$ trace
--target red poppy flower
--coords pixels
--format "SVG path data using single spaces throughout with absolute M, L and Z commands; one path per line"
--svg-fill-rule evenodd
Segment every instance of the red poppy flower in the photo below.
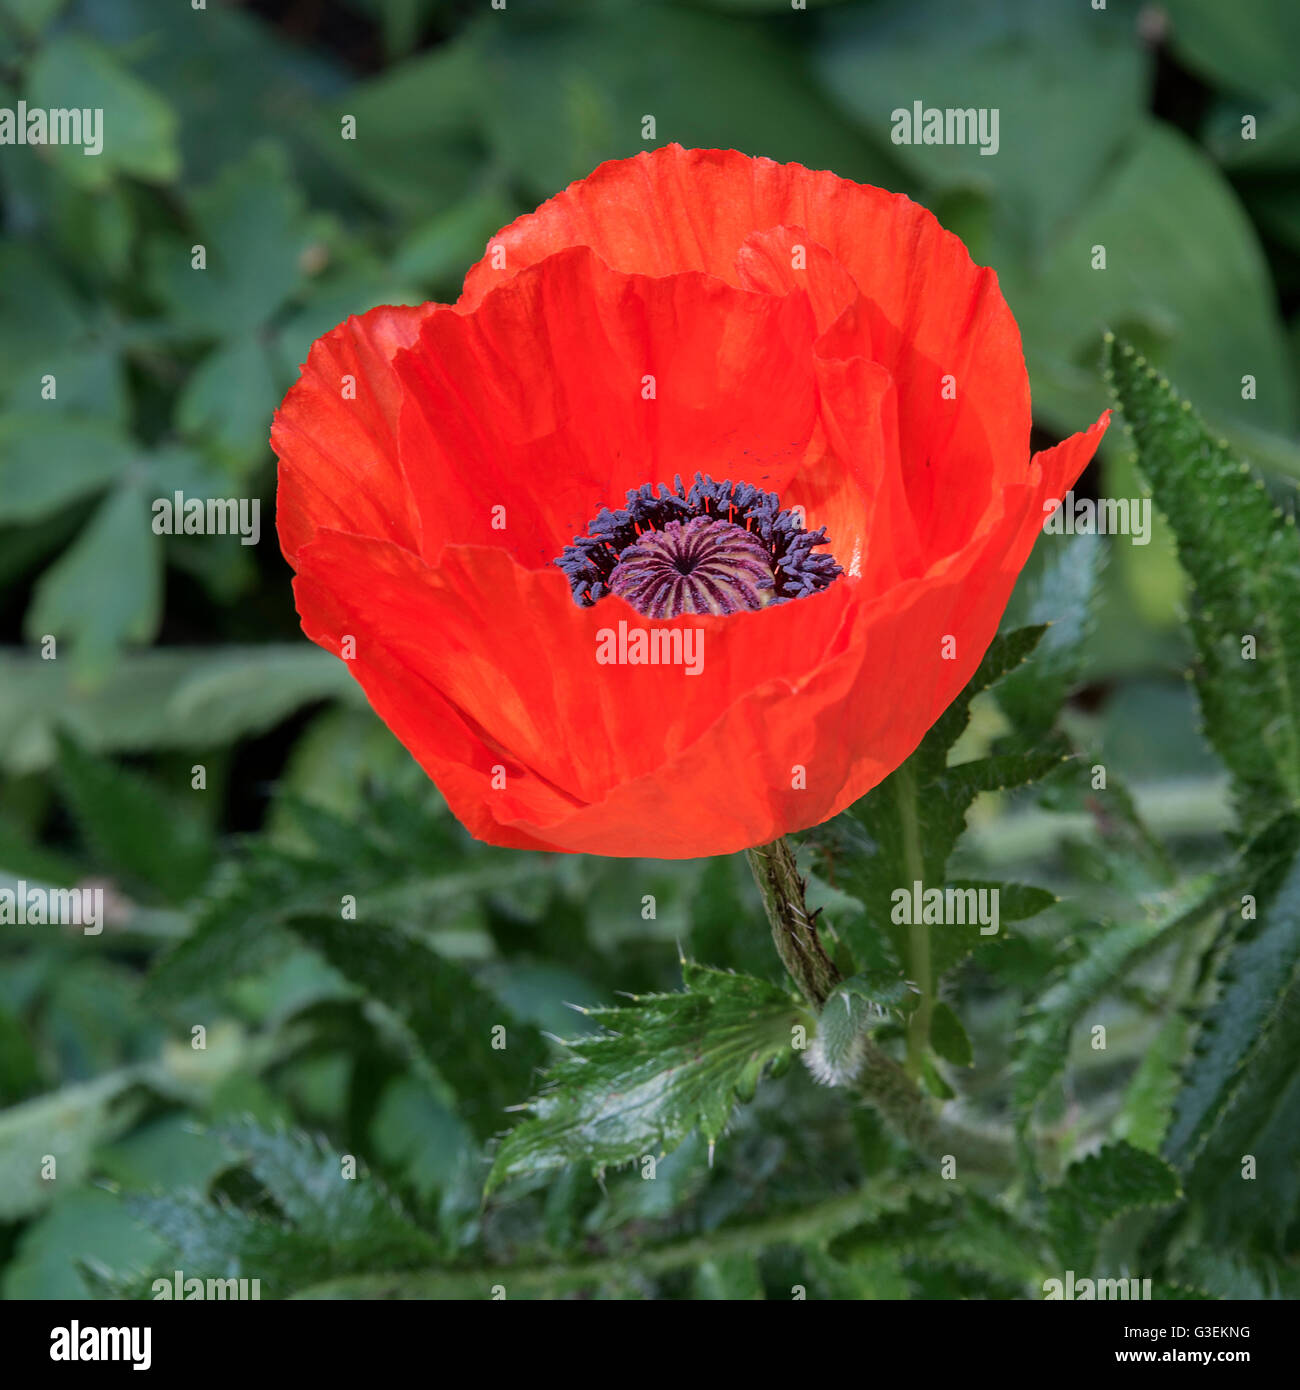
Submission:
M 280 464 L 278 526 L 306 635 L 347 660 L 378 713 L 419 761 L 474 836 L 511 847 L 672 858 L 733 852 L 827 820 L 895 770 L 975 671 L 1043 521 L 1045 501 L 1063 496 L 1092 456 L 1108 421 L 1029 458 L 1030 398 L 1019 333 L 992 271 L 975 266 L 960 241 L 910 199 L 803 168 L 728 152 L 668 147 L 603 166 L 492 239 L 455 306 L 377 307 L 317 340 L 272 429 Z

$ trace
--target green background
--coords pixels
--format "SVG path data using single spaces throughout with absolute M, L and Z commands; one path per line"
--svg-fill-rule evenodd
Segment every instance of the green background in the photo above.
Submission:
M 584 1021 L 563 1006 L 677 984 L 677 942 L 706 963 L 772 975 L 771 947 L 741 861 L 624 864 L 492 851 L 467 840 L 336 662 L 301 638 L 275 536 L 270 417 L 316 335 L 375 304 L 450 300 L 492 231 L 607 159 L 640 151 L 646 114 L 660 143 L 739 148 L 912 194 L 997 272 L 1024 335 L 1040 446 L 1088 425 L 1108 402 L 1099 363 L 1104 328 L 1135 341 L 1285 498 L 1300 478 L 1296 356 L 1300 341 L 1300 12 L 1291 0 L 1168 0 L 1161 6 L 1062 0 L 818 2 L 797 13 L 783 0 L 660 3 L 392 0 L 234 6 L 137 0 L 0 0 L 0 106 L 103 106 L 106 150 L 0 148 L 0 881 L 106 884 L 116 909 L 102 937 L 0 926 L 0 1124 L 0 1289 L 8 1298 L 80 1295 L 172 1261 L 165 1238 L 124 1197 L 159 1193 L 225 1197 L 253 1212 L 275 1207 L 237 1123 L 308 1132 L 361 1159 L 420 1215 L 423 1235 L 401 1258 L 561 1265 L 578 1250 L 613 1262 L 600 1287 L 617 1296 L 746 1296 L 801 1280 L 821 1295 L 950 1297 L 1016 1293 L 1015 1281 L 937 1257 L 712 1252 L 707 1235 L 778 1214 L 897 1161 L 872 1119 L 792 1073 L 738 1117 L 711 1171 L 690 1139 L 648 1184 L 626 1171 L 597 1186 L 578 1166 L 480 1210 L 485 1150 L 547 1050 L 541 1033 L 574 1034 Z M 1084 544 L 1055 592 L 1056 615 L 1087 648 L 1063 722 L 1077 748 L 1118 771 L 1180 865 L 1220 853 L 1230 814 L 1223 780 L 1199 733 L 1179 615 L 1184 585 L 1161 523 L 1152 545 Z M 965 846 L 971 871 L 1007 871 L 1068 898 L 954 997 L 976 1045 L 971 1091 L 999 1105 L 1017 1018 L 1063 941 L 1100 914 L 1131 911 L 1137 888 L 1098 868 L 1086 817 L 996 796 L 979 802 Z M 289 904 L 335 904 L 344 891 L 418 926 L 476 990 L 433 1011 L 434 1067 L 412 1065 L 402 1027 L 278 924 Z M 1079 1040 L 1047 1119 L 1074 1138 L 1155 1124 L 1131 1083 L 1160 1023 L 1160 988 L 1134 984 L 1107 1014 L 1118 1041 L 1100 1063 Z M 240 1265 L 279 1293 L 375 1265 L 383 1222 L 306 1214 L 300 1250 Z M 154 536 L 148 502 L 174 492 L 262 499 L 262 543 Z M 1001 151 L 892 145 L 890 111 L 913 103 L 999 108 Z M 500 1016 L 518 1020 L 532 1041 L 487 1081 L 457 1052 L 457 1030 Z M 1085 488 L 1125 497 L 1141 490 L 1115 430 Z M 669 1236 L 703 1239 L 702 1255 L 651 1268 L 637 1252 Z M 202 928 L 224 946 L 159 972 L 159 958 Z M 978 704 L 968 746 L 995 738 L 1003 713 Z M 34 1156 L 59 1154 L 58 1180 L 41 1182 Z M 207 273 L 190 271 L 189 247 L 208 247 Z

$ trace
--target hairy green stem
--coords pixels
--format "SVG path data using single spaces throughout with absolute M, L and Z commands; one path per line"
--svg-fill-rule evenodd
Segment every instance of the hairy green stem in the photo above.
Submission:
M 1014 1170 L 1013 1147 L 1009 1138 L 1000 1132 L 973 1128 L 955 1122 L 943 1115 L 930 1098 L 921 1092 L 907 1071 L 870 1039 L 866 1043 L 863 1065 L 853 1084 L 854 1091 L 871 1103 L 890 1127 L 918 1151 L 932 1158 L 953 1159 L 957 1178 L 969 1173 L 1001 1177 L 1010 1176 Z
M 867 1039 L 863 1064 L 852 1089 L 876 1108 L 889 1127 L 913 1147 L 931 1157 L 956 1159 L 958 1175 L 968 1171 L 1003 1176 L 1013 1172 L 1012 1144 L 1002 1135 L 967 1128 L 946 1119 L 903 1067 L 873 1042 Z M 841 978 L 822 946 L 813 918 L 806 906 L 805 885 L 798 872 L 792 848 L 784 839 L 746 852 L 763 901 L 779 956 L 801 993 L 819 1011 Z M 918 839 L 916 877 L 921 874 Z M 915 799 L 912 795 L 912 818 L 915 831 Z
M 747 851 L 747 858 L 762 897 L 777 951 L 787 971 L 809 1003 L 819 1009 L 841 978 L 823 948 L 812 915 L 807 910 L 803 882 L 798 872 L 793 851 L 785 839 L 779 840 Z

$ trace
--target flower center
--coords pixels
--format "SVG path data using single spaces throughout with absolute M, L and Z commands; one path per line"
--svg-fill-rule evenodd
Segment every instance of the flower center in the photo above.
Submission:
M 686 613 L 728 614 L 763 607 L 767 591 L 775 587 L 767 550 L 748 531 L 730 522 L 697 517 L 685 522 L 669 522 L 663 530 L 646 532 L 639 541 L 624 550 L 609 577 L 609 591 L 624 598 L 645 616 L 663 619 Z
M 844 572 L 829 553 L 813 554 L 814 547 L 827 544 L 826 528 L 805 532 L 798 512 L 781 509 L 778 496 L 745 483 L 718 482 L 698 474 L 688 492 L 678 476 L 672 488 L 648 484 L 628 492 L 624 509 L 601 508 L 583 536 L 576 537 L 555 562 L 567 574 L 576 604 L 588 608 L 611 592 L 620 595 L 647 617 L 668 618 L 685 613 L 729 614 L 790 601 L 824 589 Z

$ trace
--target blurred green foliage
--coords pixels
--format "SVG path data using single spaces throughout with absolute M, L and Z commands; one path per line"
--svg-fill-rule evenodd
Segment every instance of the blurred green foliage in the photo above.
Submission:
M 1236 457 L 1252 459 L 1278 501 L 1300 480 L 1300 35 L 1293 0 L 1110 2 L 1103 12 L 1069 0 L 825 0 L 797 11 L 782 0 L 508 0 L 356 0 L 310 7 L 114 0 L 0 0 L 0 106 L 102 106 L 112 135 L 96 159 L 73 147 L 0 146 L 0 883 L 106 884 L 111 921 L 96 938 L 45 926 L 0 928 L 0 1292 L 11 1298 L 143 1290 L 153 1270 L 260 1276 L 268 1296 L 329 1283 L 341 1291 L 482 1296 L 501 1277 L 522 1295 L 774 1297 L 1029 1296 L 1070 1261 L 1219 1295 L 1296 1296 L 1294 966 L 1298 927 L 1293 830 L 1274 819 L 1296 777 L 1267 704 L 1252 708 L 1194 601 L 1191 638 L 1177 624 L 1187 591 L 1164 519 L 1147 549 L 1086 539 L 1040 548 L 1012 605 L 1015 623 L 1055 622 L 1028 665 L 973 701 L 953 761 L 1018 757 L 1014 735 L 1113 771 L 1105 814 L 1065 776 L 1013 794 L 989 776 L 943 807 L 931 852 L 954 873 L 1063 899 L 952 972 L 935 1015 L 929 1082 L 1038 1148 L 1025 1210 L 940 1181 L 868 1111 L 792 1067 L 731 1116 L 736 1066 L 675 1117 L 674 1142 L 704 1113 L 717 1154 L 697 1134 L 658 1162 L 657 1174 L 506 1160 L 510 1181 L 481 1204 L 504 1107 L 534 1097 L 551 1035 L 589 1035 L 616 991 L 678 991 L 679 956 L 755 976 L 765 998 L 781 978 L 743 861 L 629 864 L 506 853 L 469 842 L 336 662 L 301 639 L 274 537 L 269 418 L 316 335 L 371 305 L 451 298 L 492 231 L 605 160 L 672 140 L 792 160 L 912 194 L 995 268 L 1022 328 L 1042 439 L 1081 429 L 1109 402 L 1100 353 L 1106 327 L 1135 342 L 1203 413 L 1211 430 L 1166 456 L 1150 387 L 1122 380 L 1148 478 L 1217 607 L 1294 623 L 1293 594 L 1261 594 L 1248 560 L 1276 562 L 1262 509 L 1238 534 L 1189 536 L 1197 507 L 1236 509 Z M 889 967 L 889 948 L 864 907 L 884 826 L 871 800 L 803 846 L 813 894 L 860 970 Z M 261 499 L 262 544 L 154 535 L 148 502 L 174 493 Z M 1001 150 L 892 144 L 890 112 L 914 103 L 999 107 Z M 1214 863 L 1276 905 L 1268 931 L 1236 943 Z M 1099 465 L 1107 494 L 1138 495 L 1139 477 L 1117 428 Z M 1189 453 L 1224 464 L 1218 485 L 1173 506 Z M 1270 1167 L 1258 1188 L 1221 1179 L 1246 1144 Z M 488 1065 L 463 1040 L 500 1024 L 511 1041 Z M 360 1158 L 360 1181 L 332 1182 L 341 1152 Z M 946 786 L 948 745 L 917 771 Z M 1296 674 L 1285 650 L 1268 673 L 1276 693 Z M 1195 659 L 1209 738 L 1183 672 Z M 655 1014 L 695 1016 L 689 991 Z M 342 895 L 357 898 L 358 922 L 338 920 Z

